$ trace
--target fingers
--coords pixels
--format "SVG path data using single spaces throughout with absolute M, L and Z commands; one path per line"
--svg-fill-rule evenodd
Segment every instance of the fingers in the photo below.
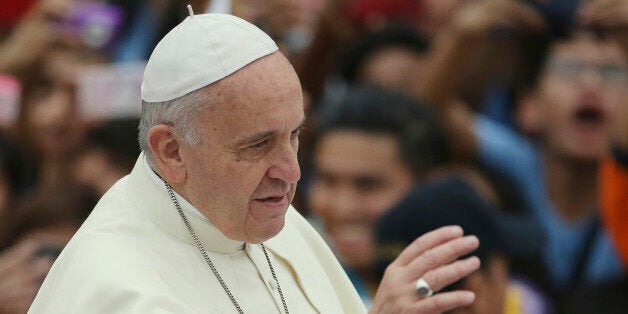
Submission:
M 414 304 L 408 312 L 413 313 L 440 313 L 451 310 L 455 308 L 467 306 L 471 304 L 475 299 L 475 293 L 468 291 L 455 291 L 451 292 L 440 293 L 428 298 Z
M 480 259 L 474 256 L 463 260 L 459 260 L 447 265 L 438 268 L 428 272 L 422 278 L 431 286 L 432 290 L 436 292 L 470 274 L 478 269 L 480 265 Z
M 411 274 L 416 274 L 421 276 L 430 270 L 437 268 L 473 251 L 479 246 L 479 240 L 474 236 L 465 236 L 465 237 L 454 239 L 442 244 L 427 250 L 408 264 L 408 272 Z
M 471 257 L 464 260 L 452 262 L 459 257 L 476 249 L 479 244 L 477 237 L 473 236 L 462 237 L 463 231 L 459 226 L 447 226 L 425 234 L 417 239 L 404 250 L 393 263 L 388 266 L 373 301 L 371 313 L 380 313 L 400 312 L 407 313 L 440 313 L 454 308 L 468 305 L 473 302 L 475 295 L 467 291 L 456 291 L 436 294 L 428 298 L 421 298 L 417 296 L 415 289 L 415 281 L 421 277 L 429 284 L 433 291 L 437 291 L 478 269 L 480 262 L 477 257 Z
M 521 25 L 526 29 L 536 31 L 540 31 L 544 29 L 546 25 L 544 20 L 541 14 L 534 8 L 530 5 L 519 1 L 514 1 L 517 7 L 518 12 L 517 16 Z
M 9 287 L 32 286 L 30 285 L 39 286 L 42 282 L 52 265 L 52 261 L 40 258 L 38 259 L 29 261 L 17 267 L 15 267 L 8 271 L 4 272 L 0 278 L 2 285 Z
M 47 258 L 35 258 L 34 256 L 38 246 L 31 241 L 27 241 L 18 244 L 14 246 L 8 251 L 2 254 L 0 264 L 0 296 L 0 313 L 24 313 L 28 308 L 40 286 L 46 273 L 48 272 L 52 264 L 51 260 Z
M 578 12 L 580 14 L 593 14 L 591 15 L 603 14 L 607 12 L 612 11 L 625 6 L 625 0 L 597 0 L 595 1 L 586 1 L 579 7 Z
M 628 3 L 623 0 L 602 0 L 600 1 L 590 1 L 585 3 L 583 7 L 579 11 L 579 15 L 585 24 L 596 25 L 607 27 L 617 27 L 628 26 Z
M 509 29 L 526 32 L 537 32 L 545 29 L 545 23 L 541 15 L 531 6 L 522 2 L 513 0 L 495 0 L 487 1 L 471 2 L 457 14 L 452 21 L 454 28 L 459 30 L 472 36 L 487 35 L 491 32 L 497 29 Z
M 15 287 L 11 287 L 11 289 L 7 289 L 8 293 L 0 294 L 0 313 L 26 313 L 30 305 L 33 301 L 35 297 L 38 287 L 31 287 L 25 288 Z
M 0 255 L 0 274 L 6 271 L 21 265 L 32 258 L 38 248 L 38 246 L 35 242 L 31 241 L 23 241 L 13 246 L 5 252 Z
M 546 26 L 542 17 L 532 6 L 521 2 L 509 0 L 510 1 L 496 1 L 492 2 L 493 6 L 492 12 L 499 13 L 496 17 L 504 23 L 511 23 L 512 26 L 520 30 L 533 31 L 540 31 Z
M 393 263 L 398 264 L 401 266 L 405 266 L 411 262 L 418 256 L 422 254 L 426 251 L 434 247 L 453 239 L 460 238 L 463 234 L 463 230 L 458 226 L 446 226 L 425 234 L 414 241 L 405 249 L 404 249 Z

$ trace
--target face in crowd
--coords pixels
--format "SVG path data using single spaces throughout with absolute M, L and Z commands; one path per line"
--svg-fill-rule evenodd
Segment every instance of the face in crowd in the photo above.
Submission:
M 330 236 L 339 258 L 347 265 L 359 270 L 371 267 L 374 250 L 374 232 L 377 219 L 405 195 L 415 182 L 412 172 L 402 160 L 398 141 L 394 135 L 383 133 L 373 133 L 357 130 L 343 130 L 326 133 L 317 145 L 315 156 L 315 164 L 317 175 L 311 190 L 311 209 L 323 219 L 327 231 Z
M 428 177 L 433 170 L 446 160 L 447 154 L 441 129 L 429 107 L 402 93 L 374 87 L 355 87 L 347 92 L 339 103 L 323 104 L 316 128 L 317 139 L 314 145 L 314 165 L 315 175 L 310 192 L 310 208 L 317 215 L 321 217 L 337 254 L 344 264 L 365 274 L 371 273 L 375 242 L 374 238 L 375 226 L 380 217 L 405 196 L 414 185 Z
M 609 133 L 619 105 L 626 95 L 628 82 L 628 66 L 626 57 L 619 45 L 615 41 L 596 38 L 591 35 L 582 33 L 570 39 L 555 43 L 551 48 L 543 71 L 532 95 L 523 101 L 521 115 L 524 129 L 540 136 L 548 152 L 555 156 L 583 161 L 594 161 L 608 151 L 609 144 Z

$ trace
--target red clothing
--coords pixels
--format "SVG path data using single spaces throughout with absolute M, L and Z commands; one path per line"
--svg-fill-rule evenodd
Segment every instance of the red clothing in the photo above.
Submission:
M 35 2 L 35 0 L 2 0 L 0 3 L 0 29 L 10 29 L 14 24 L 18 22 L 21 17 L 26 13 Z
M 610 158 L 603 161 L 601 169 L 601 191 L 600 191 L 602 207 L 602 217 L 604 222 L 608 229 L 617 250 L 626 268 L 628 268 L 628 168 L 619 164 L 615 159 Z

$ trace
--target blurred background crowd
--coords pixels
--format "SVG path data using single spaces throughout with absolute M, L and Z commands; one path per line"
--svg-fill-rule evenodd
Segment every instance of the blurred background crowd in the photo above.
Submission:
M 53 261 L 99 199 L 114 182 L 130 171 L 139 153 L 136 137 L 140 107 L 139 86 L 146 60 L 159 39 L 188 15 L 185 5 L 190 2 L 196 12 L 231 13 L 253 23 L 271 35 L 294 66 L 302 82 L 308 121 L 300 142 L 301 179 L 294 205 L 316 226 L 338 256 L 367 307 L 387 266 L 415 237 L 441 226 L 456 224 L 480 238 L 481 269 L 448 289 L 460 287 L 477 292 L 476 303 L 458 313 L 625 313 L 628 308 L 628 138 L 628 0 L 188 0 L 3 0 L 0 4 L 0 313 L 25 313 Z

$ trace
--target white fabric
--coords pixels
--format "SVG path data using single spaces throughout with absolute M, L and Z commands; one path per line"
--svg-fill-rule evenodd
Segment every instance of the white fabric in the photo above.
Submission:
M 188 17 L 168 33 L 157 45 L 147 63 L 141 88 L 141 96 L 144 101 L 151 102 L 160 102 L 172 100 L 217 81 L 230 75 L 250 63 L 277 50 L 277 46 L 271 38 L 257 27 L 246 21 L 235 16 L 224 14 L 203 14 Z
M 204 215 L 190 203 L 184 198 L 180 196 L 177 192 L 173 190 L 174 195 L 182 208 L 185 209 L 200 219 L 204 220 L 210 223 Z M 144 161 L 143 165 L 145 170 L 153 181 L 157 186 L 163 187 L 163 193 L 167 193 L 164 183 L 154 171 L 149 164 L 144 154 Z
M 103 197 L 92 213 L 55 262 L 28 313 L 235 313 L 236 310 L 200 254 L 164 189 L 151 179 L 142 154 L 131 174 L 117 182 Z M 365 313 L 365 309 L 343 270 L 324 242 L 308 223 L 291 207 L 287 213 L 285 227 L 277 236 L 265 242 L 278 277 L 290 311 L 294 313 Z M 246 313 L 278 313 L 282 305 L 260 245 L 246 244 L 243 251 L 241 242 L 228 239 L 208 222 L 192 215 L 186 205 L 184 211 L 223 278 Z

